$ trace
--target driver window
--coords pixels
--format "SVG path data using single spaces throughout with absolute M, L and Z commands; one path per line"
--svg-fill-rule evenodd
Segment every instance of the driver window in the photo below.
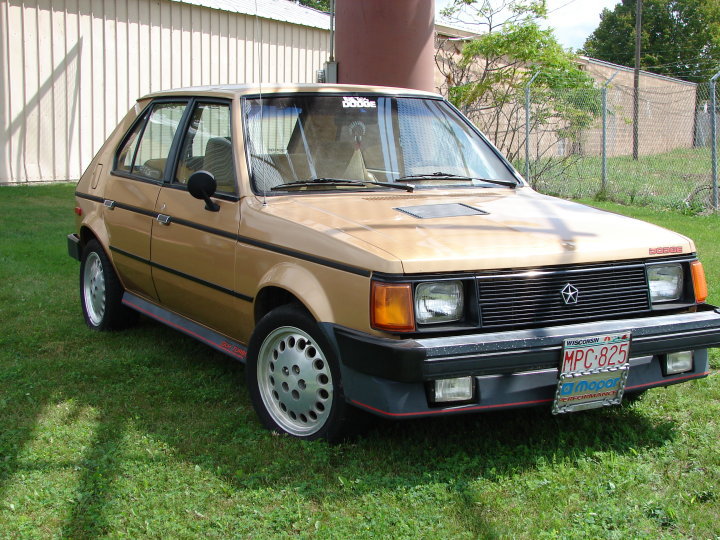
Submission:
M 175 183 L 186 184 L 191 174 L 200 170 L 204 170 L 212 174 L 216 180 L 218 192 L 233 194 L 237 194 L 235 178 L 230 118 L 230 108 L 228 104 L 208 103 L 199 103 L 194 110 L 184 140 L 176 174 Z

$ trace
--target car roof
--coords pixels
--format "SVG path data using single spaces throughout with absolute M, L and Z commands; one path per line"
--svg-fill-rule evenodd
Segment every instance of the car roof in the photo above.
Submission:
M 155 92 L 143 96 L 139 101 L 161 97 L 184 96 L 200 96 L 204 97 L 233 98 L 251 95 L 285 93 L 363 93 L 381 94 L 395 96 L 410 96 L 440 98 L 439 94 L 412 89 L 365 85 L 327 84 L 308 84 L 302 83 L 268 84 L 240 85 L 220 85 L 188 87 Z

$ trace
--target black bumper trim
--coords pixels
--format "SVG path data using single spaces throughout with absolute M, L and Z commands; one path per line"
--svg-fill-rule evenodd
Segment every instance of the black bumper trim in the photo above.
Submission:
M 361 408 L 378 415 L 390 418 L 405 418 L 433 416 L 446 414 L 476 412 L 488 411 L 500 409 L 512 409 L 552 403 L 553 398 L 544 398 L 516 402 L 481 405 L 476 404 L 456 407 L 450 407 L 439 409 L 425 409 L 417 411 L 411 411 L 395 412 L 387 411 L 354 399 L 350 401 L 353 405 Z M 632 392 L 647 388 L 662 386 L 667 386 L 705 377 L 709 376 L 709 372 L 705 372 L 669 378 L 626 387 L 625 392 Z
M 77 261 L 81 261 L 81 248 L 80 239 L 77 234 L 74 233 L 67 236 L 67 243 L 68 255 Z
M 404 412 L 389 412 L 366 404 L 356 400 L 351 400 L 351 403 L 359 407 L 383 416 L 394 418 L 411 417 L 415 416 L 420 417 L 454 413 L 476 412 L 504 408 L 516 408 L 543 404 L 552 402 L 552 399 L 540 399 L 538 400 L 532 400 L 514 403 L 486 405 L 474 405 L 431 410 Z
M 394 381 L 407 383 L 470 375 L 476 376 L 513 373 L 558 367 L 564 339 L 607 333 L 628 331 L 632 333 L 631 357 L 653 355 L 685 350 L 692 350 L 720 346 L 720 310 L 706 305 L 705 310 L 691 313 L 597 322 L 537 329 L 421 339 L 391 339 L 374 336 L 345 328 L 329 325 L 338 345 L 340 357 L 345 365 L 361 373 Z

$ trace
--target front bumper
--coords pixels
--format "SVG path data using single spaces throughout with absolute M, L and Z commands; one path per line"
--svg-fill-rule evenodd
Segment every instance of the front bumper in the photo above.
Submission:
M 394 339 L 382 338 L 331 325 L 324 325 L 325 331 L 336 344 L 341 362 L 344 389 L 347 399 L 355 405 L 384 416 L 397 417 L 419 416 L 527 406 L 552 402 L 557 384 L 563 341 L 568 338 L 619 332 L 632 332 L 630 370 L 626 388 L 627 393 L 708 376 L 707 348 L 720 346 L 720 310 L 711 306 L 702 306 L 702 311 L 687 313 L 504 332 L 415 339 Z M 471 404 L 438 408 L 429 406 L 426 394 L 426 381 L 470 375 L 476 378 L 477 399 Z M 663 354 L 687 350 L 695 351 L 693 371 L 664 377 L 661 362 Z

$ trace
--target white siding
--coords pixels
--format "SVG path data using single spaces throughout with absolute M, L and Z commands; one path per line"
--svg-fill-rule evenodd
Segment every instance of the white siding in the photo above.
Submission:
M 78 179 L 100 145 L 137 98 L 152 91 L 194 85 L 272 82 L 312 82 L 328 56 L 328 30 L 166 0 L 0 0 L 0 184 Z

